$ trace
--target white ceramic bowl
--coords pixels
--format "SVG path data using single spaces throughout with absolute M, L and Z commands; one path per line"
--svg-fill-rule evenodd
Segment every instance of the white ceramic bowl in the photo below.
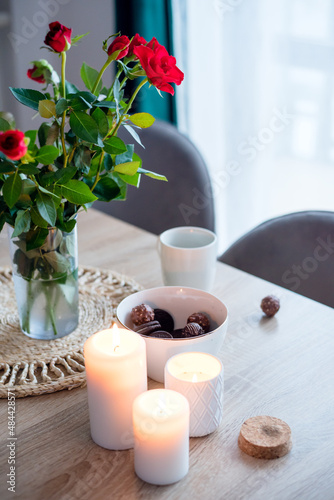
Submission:
M 183 339 L 165 339 L 143 336 L 146 342 L 147 354 L 147 368 L 149 377 L 159 382 L 164 383 L 164 367 L 169 358 L 182 352 L 197 351 L 217 355 L 221 348 L 227 331 L 228 313 L 227 309 L 223 302 L 212 294 L 198 289 L 176 286 L 166 286 L 141 291 L 126 297 L 119 305 L 117 309 L 117 316 L 120 323 L 125 327 L 132 330 L 133 324 L 130 316 L 132 308 L 144 303 L 149 305 L 153 308 L 158 308 L 166 310 L 174 317 L 175 329 L 182 328 L 186 325 L 187 319 L 192 313 L 199 312 L 206 313 L 210 318 L 212 330 L 208 333 L 193 338 Z

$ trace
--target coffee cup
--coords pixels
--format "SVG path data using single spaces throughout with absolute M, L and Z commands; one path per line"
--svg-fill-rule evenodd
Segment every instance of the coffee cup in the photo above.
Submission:
M 165 231 L 159 236 L 158 245 L 158 250 L 160 255 L 163 283 L 168 286 L 185 286 L 209 291 L 212 289 L 215 277 L 217 252 L 217 237 L 213 232 L 204 228 L 191 226 L 182 226 L 173 228 Z

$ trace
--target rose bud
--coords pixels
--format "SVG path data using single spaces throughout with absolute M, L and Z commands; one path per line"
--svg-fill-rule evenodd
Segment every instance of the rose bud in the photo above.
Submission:
M 4 132 L 0 132 L 0 151 L 6 155 L 6 156 L 12 160 L 18 160 L 22 158 L 27 152 L 27 146 L 25 142 L 25 137 L 23 132 L 18 130 L 9 130 Z
M 28 78 L 32 79 L 32 80 L 42 84 L 46 83 L 46 81 L 45 79 L 42 71 L 34 65 L 33 68 L 29 69 L 28 68 L 27 74 Z
M 139 59 L 138 58 L 133 52 L 134 47 L 136 47 L 142 45 L 146 45 L 147 43 L 147 41 L 137 33 L 138 34 L 135 34 L 130 43 L 128 52 L 127 57 L 130 57 L 135 56 L 135 59 Z
M 116 60 L 122 59 L 124 57 L 128 54 L 130 42 L 129 38 L 127 36 L 123 35 L 124 36 L 120 36 L 116 37 L 110 45 L 107 52 L 110 57 L 114 52 L 119 51 L 120 51 L 116 58 Z
M 60 53 L 68 50 L 71 46 L 71 38 L 72 30 L 66 27 L 58 22 L 54 22 L 49 24 L 50 31 L 47 34 L 45 38 L 44 43 L 53 49 L 54 52 Z

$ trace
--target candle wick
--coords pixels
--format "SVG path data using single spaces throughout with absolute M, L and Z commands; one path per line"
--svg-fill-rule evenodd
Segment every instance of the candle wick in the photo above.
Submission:
M 116 348 L 117 350 L 120 346 L 118 344 L 116 347 L 115 345 L 114 352 L 116 352 Z

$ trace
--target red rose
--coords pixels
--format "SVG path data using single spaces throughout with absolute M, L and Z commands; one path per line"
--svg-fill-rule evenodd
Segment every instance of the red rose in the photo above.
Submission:
M 34 64 L 33 68 L 29 69 L 28 68 L 27 74 L 28 78 L 29 78 L 39 83 L 44 84 L 46 81 L 42 72 L 39 76 L 34 76 L 34 74 L 37 70 L 38 73 L 36 74 L 40 73 L 40 70 Z
M 120 36 L 116 37 L 110 45 L 108 49 L 108 56 L 110 56 L 116 51 L 122 50 L 121 51 L 116 58 L 116 60 L 118 60 L 124 57 L 128 54 L 130 42 L 129 38 L 127 36 L 123 35 L 124 36 Z
M 24 132 L 17 130 L 9 130 L 4 132 L 0 132 L 0 151 L 6 155 L 9 158 L 13 160 L 18 160 L 24 156 L 27 151 L 27 147 L 24 141 Z
M 180 85 L 184 78 L 184 74 L 176 65 L 176 60 L 173 56 L 169 55 L 165 47 L 159 44 L 154 37 L 146 46 L 141 45 L 133 48 L 134 53 L 139 59 L 142 66 L 146 73 L 149 82 L 160 90 L 167 92 L 174 95 L 174 90 L 170 83 L 174 83 Z
M 66 27 L 58 22 L 54 22 L 49 24 L 50 31 L 47 34 L 45 38 L 44 43 L 52 48 L 55 52 L 60 53 L 69 49 L 71 45 L 71 36 L 72 30 Z
M 134 47 L 136 47 L 142 45 L 146 45 L 147 43 L 147 41 L 137 33 L 132 39 L 130 44 L 127 56 L 129 57 L 134 55 L 133 51 Z M 137 60 L 137 57 L 136 58 Z

